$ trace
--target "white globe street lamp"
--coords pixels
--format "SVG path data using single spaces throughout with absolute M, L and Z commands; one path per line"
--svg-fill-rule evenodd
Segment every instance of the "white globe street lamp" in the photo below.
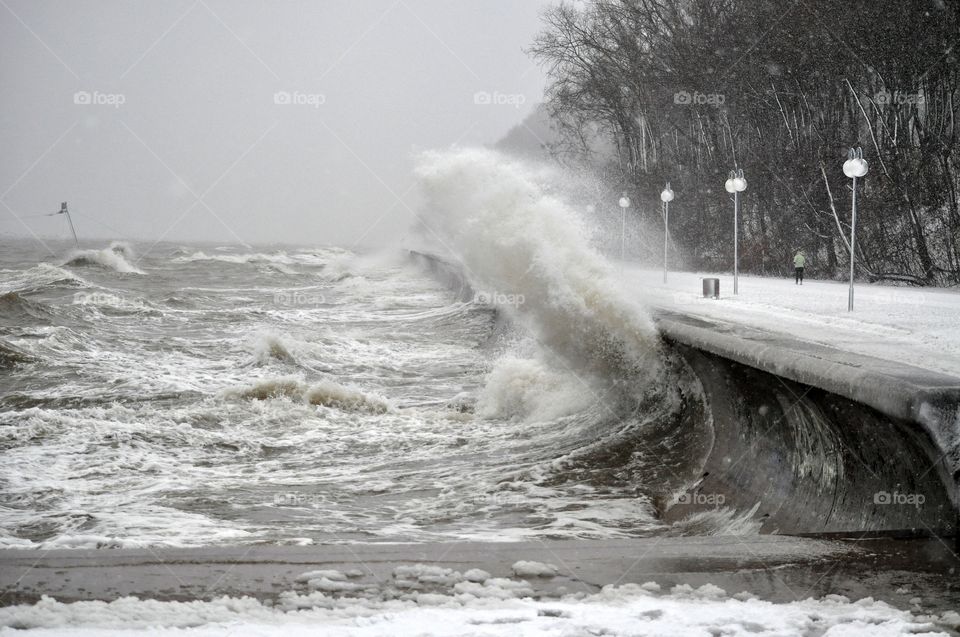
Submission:
M 624 192 L 618 202 L 621 209 L 621 272 L 624 266 L 625 256 L 625 213 L 627 208 L 630 207 L 630 200 L 628 197 L 626 192 Z
M 668 248 L 669 226 L 669 204 L 674 198 L 674 193 L 670 186 L 669 180 L 660 195 L 661 200 L 664 205 L 663 215 L 664 221 L 664 250 L 663 281 L 667 284 L 668 266 Z
M 743 169 L 731 170 L 725 183 L 725 190 L 734 195 L 734 283 L 733 290 L 734 294 L 738 294 L 738 222 L 739 194 L 747 189 L 747 180 L 744 178 Z
M 857 202 L 857 179 L 865 176 L 868 171 L 868 164 L 863 158 L 862 148 L 849 148 L 847 159 L 843 165 L 844 175 L 853 180 L 852 195 L 851 233 L 850 248 L 850 270 L 848 300 L 848 311 L 854 311 L 854 284 L 855 250 Z

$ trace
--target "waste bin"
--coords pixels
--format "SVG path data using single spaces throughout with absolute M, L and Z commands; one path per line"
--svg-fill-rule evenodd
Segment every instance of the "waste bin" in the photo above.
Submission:
M 702 278 L 703 298 L 710 298 L 719 299 L 719 291 L 720 283 L 718 278 Z

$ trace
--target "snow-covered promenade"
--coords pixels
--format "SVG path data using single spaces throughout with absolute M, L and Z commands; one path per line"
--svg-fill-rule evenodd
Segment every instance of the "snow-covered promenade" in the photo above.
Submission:
M 799 341 L 832 347 L 849 353 L 886 360 L 960 378 L 960 290 L 858 284 L 855 290 L 855 312 L 847 312 L 847 283 L 806 279 L 802 285 L 796 285 L 793 278 L 775 278 L 740 275 L 739 295 L 733 295 L 733 276 L 728 274 L 669 272 L 667 285 L 662 282 L 663 271 L 628 267 L 624 272 L 625 284 L 640 292 L 642 301 L 651 307 L 772 332 Z M 721 279 L 720 300 L 704 299 L 701 294 L 701 278 L 714 277 Z
M 622 274 L 624 284 L 654 313 L 666 337 L 799 382 L 813 385 L 868 405 L 894 417 L 922 421 L 943 420 L 944 411 L 955 414 L 960 401 L 960 292 L 862 284 L 857 287 L 855 312 L 847 312 L 847 284 L 807 279 L 801 286 L 792 279 L 740 276 L 739 294 L 734 296 L 731 274 L 671 272 L 665 285 L 662 271 L 627 267 Z M 720 299 L 702 298 L 701 278 L 720 278 Z

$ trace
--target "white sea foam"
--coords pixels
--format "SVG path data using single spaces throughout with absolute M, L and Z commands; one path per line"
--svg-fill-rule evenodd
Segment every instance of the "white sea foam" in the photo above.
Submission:
M 135 258 L 132 248 L 125 242 L 114 241 L 108 248 L 100 249 L 74 250 L 68 257 L 64 265 L 83 266 L 93 266 L 104 267 L 122 273 L 144 274 L 144 272 L 131 263 Z
M 538 360 L 521 358 L 508 355 L 497 361 L 478 397 L 475 412 L 479 417 L 492 418 L 518 419 L 528 422 L 545 422 L 583 411 L 596 401 L 596 395 L 593 390 L 574 375 L 557 372 Z

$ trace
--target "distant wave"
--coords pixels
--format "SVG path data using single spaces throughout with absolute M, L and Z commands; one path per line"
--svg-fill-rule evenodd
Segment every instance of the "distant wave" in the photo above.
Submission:
M 63 265 L 104 267 L 122 273 L 144 274 L 144 272 L 130 263 L 135 257 L 131 248 L 127 243 L 114 241 L 108 248 L 97 250 L 74 250 Z
M 283 252 L 272 254 L 260 253 L 238 254 L 220 254 L 210 255 L 202 251 L 197 251 L 192 254 L 174 257 L 174 261 L 183 263 L 187 262 L 206 261 L 216 261 L 235 264 L 264 263 L 288 265 L 292 265 L 297 262 Z
M 353 268 L 354 254 L 346 250 L 337 248 L 325 248 L 312 252 L 300 252 L 289 254 L 285 252 L 261 253 L 263 252 L 235 254 L 226 253 L 210 254 L 201 250 L 188 255 L 181 248 L 175 252 L 172 261 L 179 263 L 188 263 L 208 261 L 240 265 L 252 265 L 286 274 L 304 274 L 294 267 L 299 266 L 321 271 L 318 275 L 323 280 L 334 283 L 355 276 Z
M 178 250 L 177 255 L 172 260 L 177 263 L 189 263 L 209 261 L 241 265 L 255 265 L 268 270 L 285 274 L 294 275 L 300 273 L 291 266 L 300 262 L 282 252 L 273 254 L 259 253 L 237 254 L 208 254 L 202 251 L 196 251 L 191 254 L 186 254 L 183 250 Z
M 224 395 L 228 398 L 263 400 L 283 398 L 299 401 L 309 404 L 334 408 L 346 411 L 353 411 L 371 413 L 385 413 L 392 410 L 392 406 L 385 398 L 342 385 L 326 379 L 310 385 L 296 378 L 283 377 L 262 380 L 252 385 L 238 389 L 227 390 Z
M 21 293 L 31 292 L 53 287 L 90 288 L 91 284 L 81 277 L 61 267 L 46 262 L 42 262 L 31 268 L 20 273 L 14 278 L 3 283 L 7 289 Z
M 0 340 L 0 369 L 8 369 L 17 364 L 29 362 L 33 360 L 31 356 L 21 351 L 8 343 L 4 341 Z
M 0 295 L 0 316 L 4 322 L 14 319 L 18 321 L 29 320 L 37 320 L 46 324 L 54 313 L 48 306 L 40 302 L 27 299 L 17 292 L 8 292 Z
M 95 308 L 98 313 L 129 313 L 148 314 L 162 316 L 162 311 L 151 304 L 128 294 L 118 294 L 108 291 L 95 291 L 97 292 L 79 293 L 74 295 L 73 304 L 81 309 Z

